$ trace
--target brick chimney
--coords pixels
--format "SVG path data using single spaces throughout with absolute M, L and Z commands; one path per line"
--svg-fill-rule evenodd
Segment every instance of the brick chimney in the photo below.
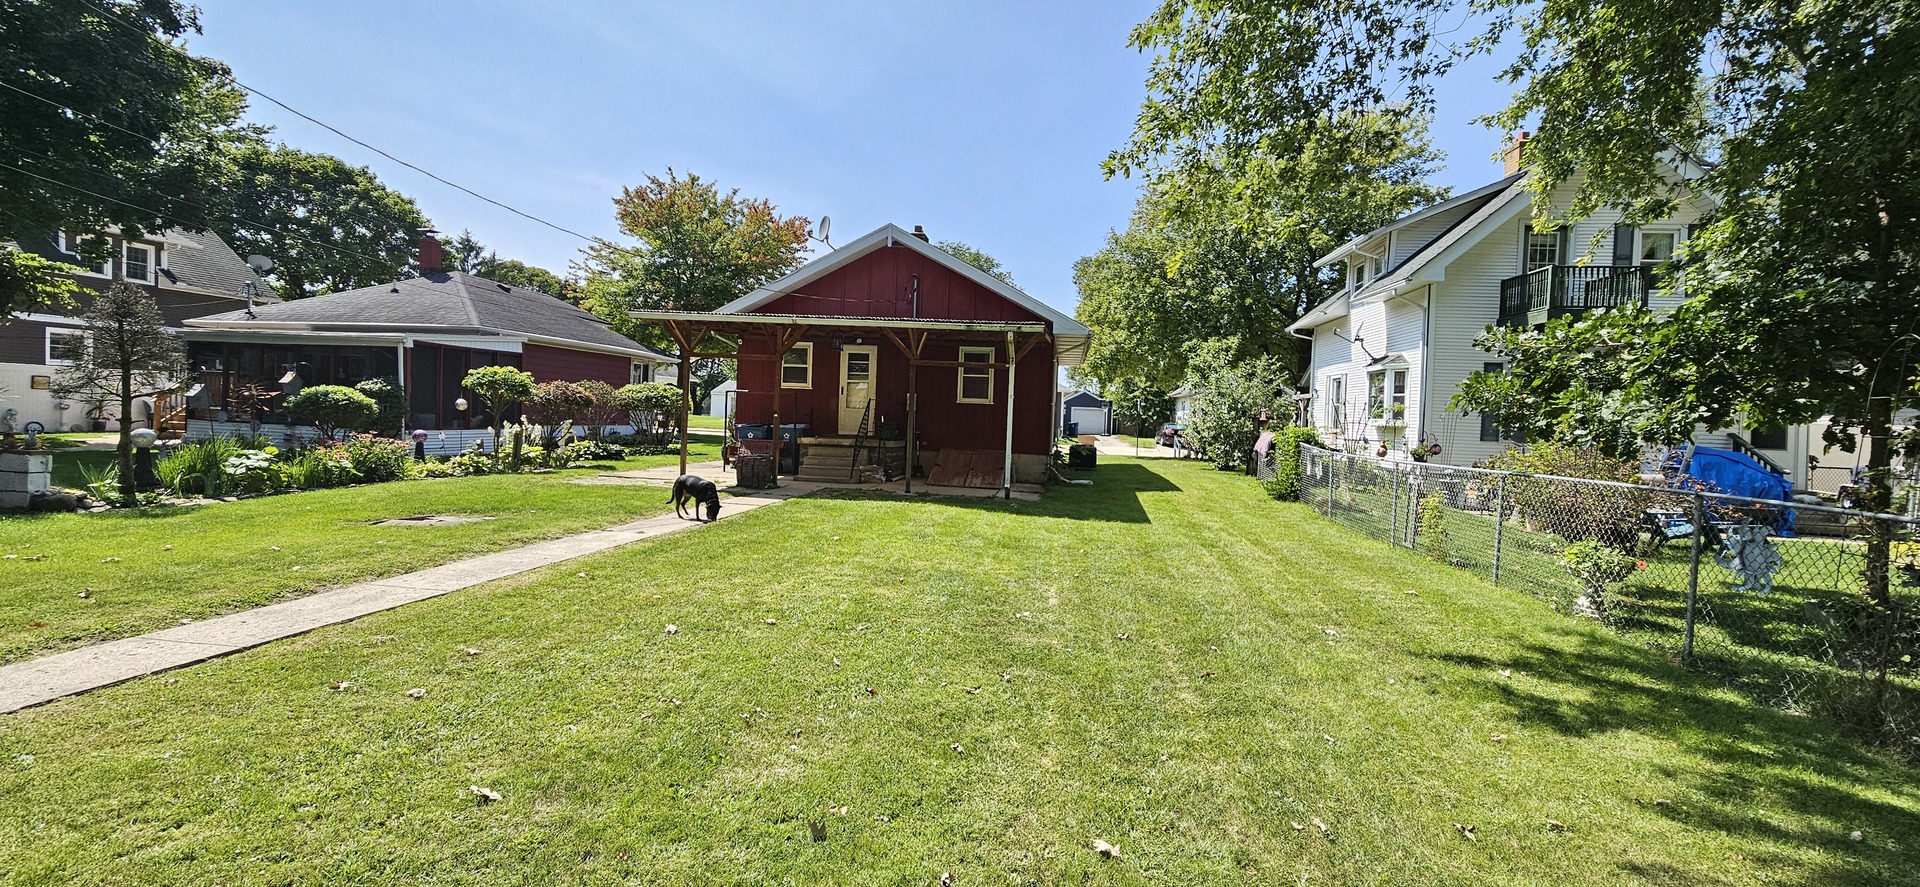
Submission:
M 911 234 L 924 242 L 931 242 L 929 237 L 921 225 L 915 225 Z
M 1515 137 L 1511 144 L 1502 149 L 1500 156 L 1503 163 L 1504 175 L 1511 175 L 1521 170 L 1525 164 L 1524 151 L 1530 139 L 1530 133 L 1526 131 L 1520 131 Z
M 443 270 L 444 262 L 443 250 L 439 241 L 430 233 L 424 233 L 418 243 L 418 263 L 421 273 L 439 272 Z

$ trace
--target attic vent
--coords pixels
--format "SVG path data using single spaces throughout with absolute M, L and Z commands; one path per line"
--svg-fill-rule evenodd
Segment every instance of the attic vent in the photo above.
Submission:
M 496 283 L 496 286 L 503 292 L 512 292 L 512 288 L 508 285 Z
M 396 284 L 390 288 L 390 292 L 396 293 L 400 292 Z

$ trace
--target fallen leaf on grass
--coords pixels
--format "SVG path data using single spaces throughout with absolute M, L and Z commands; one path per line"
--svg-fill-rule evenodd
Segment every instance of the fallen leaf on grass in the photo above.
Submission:
M 1551 831 L 1568 831 L 1569 829 L 1566 824 L 1557 820 L 1549 818 L 1545 821 L 1548 829 Z
M 469 785 L 469 791 L 476 796 L 479 803 L 484 805 L 493 802 L 502 800 L 502 795 L 498 792 L 490 788 L 477 785 Z
M 1418 591 L 1410 589 L 1404 591 L 1404 595 L 1416 596 L 1420 595 Z
M 667 624 L 664 629 L 664 633 L 669 636 L 677 634 L 679 630 L 677 624 Z
M 1476 826 L 1469 824 L 1464 824 L 1455 822 L 1451 824 L 1461 835 L 1464 839 L 1477 843 Z
M 965 750 L 961 744 L 957 742 L 950 744 L 951 750 L 958 754 L 965 754 Z
M 815 842 L 824 842 L 827 838 L 826 827 L 824 822 L 816 819 L 809 819 L 807 823 L 811 839 Z
M 1323 733 L 1322 738 L 1326 741 L 1330 743 L 1334 743 L 1336 741 L 1335 738 L 1328 734 Z
M 1002 672 L 1000 675 L 1001 680 L 1004 682 L 1011 682 L 1012 678 L 1009 672 Z
M 662 698 L 660 701 L 674 707 L 679 707 L 683 705 L 682 699 L 674 698 Z
M 1123 857 L 1121 851 L 1118 847 L 1100 839 L 1093 839 L 1090 845 L 1093 850 L 1108 859 L 1119 859 Z
M 1297 821 L 1293 821 L 1289 823 L 1295 831 L 1304 832 L 1306 828 L 1305 825 Z
M 355 685 L 352 682 L 343 680 L 334 682 L 328 685 L 329 690 L 337 692 L 349 690 Z
M 171 551 L 175 548 L 172 544 L 166 544 L 162 546 L 162 551 Z
M 1217 673 L 1212 671 L 1202 672 L 1201 679 L 1209 679 L 1215 676 Z
M 174 678 L 169 678 L 164 680 L 162 686 L 165 687 L 170 687 L 178 684 L 180 679 Z
M 28 626 L 32 628 L 40 628 L 45 627 L 47 623 L 43 621 L 34 620 L 27 623 Z
M 1116 640 L 1129 640 L 1130 636 L 1128 633 L 1123 632 L 1115 634 Z
M 1490 734 L 1490 739 L 1495 742 L 1505 742 L 1508 738 L 1508 734 L 1498 732 Z
M 976 695 L 980 693 L 983 688 L 980 686 L 973 686 L 975 687 L 966 688 L 966 693 L 969 695 Z
M 878 692 L 876 688 L 869 686 L 864 689 L 866 693 L 871 696 L 877 696 Z
M 91 594 L 91 589 L 87 590 L 83 590 L 77 593 L 77 597 L 84 599 L 90 598 Z
M 940 877 L 939 883 L 941 887 L 953 887 L 953 878 L 950 872 L 943 872 Z
M 480 655 L 483 651 L 477 648 L 467 647 L 462 649 L 465 655 L 470 657 Z
M 829 807 L 829 812 L 839 816 L 847 816 L 850 811 L 850 807 L 845 805 L 834 807 Z
M 269 550 L 277 552 L 282 550 L 281 547 L 276 545 L 277 546 L 270 546 Z
M 48 555 L 42 554 L 27 555 L 21 559 L 28 561 L 42 561 L 46 559 Z
M 777 625 L 777 620 L 772 618 L 767 618 L 762 621 L 768 625 Z
M 428 691 L 424 688 L 414 688 L 407 691 L 405 695 L 413 699 L 418 700 L 424 698 Z
M 119 562 L 121 559 L 117 557 L 106 557 L 101 559 L 100 563 L 106 563 Z
M 1511 669 L 1499 669 L 1498 674 L 1503 678 L 1510 678 L 1512 674 Z
M 1324 821 L 1314 816 L 1310 821 L 1318 830 L 1322 836 L 1331 839 L 1330 828 Z

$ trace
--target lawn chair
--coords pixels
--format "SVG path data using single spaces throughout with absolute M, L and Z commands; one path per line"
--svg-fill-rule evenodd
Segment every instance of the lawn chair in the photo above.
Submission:
M 1686 510 L 1670 508 L 1648 508 L 1642 515 L 1642 524 L 1649 536 L 1648 552 L 1657 551 L 1673 540 L 1691 538 L 1696 529 L 1690 514 Z

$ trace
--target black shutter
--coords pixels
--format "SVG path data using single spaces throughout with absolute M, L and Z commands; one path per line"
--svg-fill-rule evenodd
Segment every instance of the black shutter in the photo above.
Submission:
M 1502 440 L 1503 436 L 1495 425 L 1492 416 L 1486 413 L 1480 413 L 1479 440 L 1483 442 L 1496 442 Z M 1505 370 L 1504 364 L 1497 362 L 1488 362 L 1483 364 L 1483 371 L 1487 373 L 1499 373 Z
M 1630 225 L 1615 225 L 1613 233 L 1613 265 L 1622 266 L 1636 264 L 1635 247 L 1635 227 Z

